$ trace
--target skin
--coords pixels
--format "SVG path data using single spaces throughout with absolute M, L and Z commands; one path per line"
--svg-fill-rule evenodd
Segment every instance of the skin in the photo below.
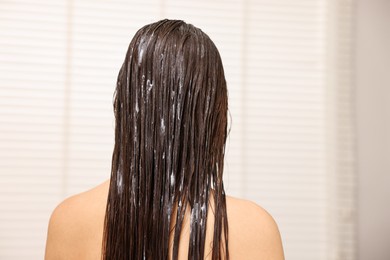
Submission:
M 103 227 L 106 203 L 108 192 L 109 180 L 86 192 L 70 197 L 58 205 L 52 214 L 50 219 L 47 238 L 45 260 L 78 259 L 101 259 L 101 243 L 103 235 Z M 276 222 L 268 212 L 253 202 L 228 196 L 226 198 L 229 229 L 229 247 L 230 259 L 261 259 L 283 260 L 284 256 L 281 238 Z M 179 259 L 187 259 L 189 238 L 189 210 L 183 224 L 179 253 Z M 212 206 L 209 206 L 209 214 L 207 224 L 205 254 L 205 259 L 211 259 L 211 251 L 213 224 L 213 211 Z

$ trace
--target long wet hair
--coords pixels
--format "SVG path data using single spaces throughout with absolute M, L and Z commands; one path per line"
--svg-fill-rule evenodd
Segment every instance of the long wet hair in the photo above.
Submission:
M 115 131 L 115 143 L 112 160 L 112 168 L 105 220 L 102 253 L 102 259 L 178 259 L 179 243 L 186 209 L 190 211 L 190 237 L 188 259 L 200 260 L 204 258 L 207 217 L 214 217 L 214 226 L 212 248 L 212 260 L 229 259 L 228 246 L 228 228 L 225 193 L 222 179 L 225 144 L 227 133 L 227 118 L 228 104 L 226 83 L 221 59 L 217 48 L 208 36 L 198 28 L 179 20 L 163 20 L 145 26 L 136 33 L 129 46 L 125 59 L 118 76 L 114 97 Z M 213 198 L 212 213 L 208 212 L 209 200 L 211 193 Z

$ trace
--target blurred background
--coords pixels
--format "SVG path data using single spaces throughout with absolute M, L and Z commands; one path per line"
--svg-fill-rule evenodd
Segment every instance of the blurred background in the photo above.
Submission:
M 48 220 L 55 206 L 68 196 L 90 189 L 109 178 L 114 138 L 114 119 L 112 109 L 112 98 L 117 76 L 132 36 L 141 26 L 164 18 L 182 19 L 199 27 L 208 34 L 220 50 L 228 83 L 231 132 L 227 145 L 225 185 L 228 194 L 253 200 L 269 211 L 278 223 L 282 237 L 286 258 L 292 260 L 390 259 L 390 200 L 390 47 L 390 0 L 145 0 L 141 1 L 123 0 L 36 0 L 0 0 L 0 259 L 43 259 Z

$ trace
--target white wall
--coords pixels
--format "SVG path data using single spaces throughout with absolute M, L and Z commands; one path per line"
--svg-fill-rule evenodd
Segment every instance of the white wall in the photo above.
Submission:
M 356 50 L 357 56 L 357 104 L 358 158 L 359 196 L 359 259 L 385 260 L 390 258 L 390 206 L 390 137 L 389 133 L 390 129 L 390 1 L 384 0 L 359 0 L 357 10 L 357 46 Z

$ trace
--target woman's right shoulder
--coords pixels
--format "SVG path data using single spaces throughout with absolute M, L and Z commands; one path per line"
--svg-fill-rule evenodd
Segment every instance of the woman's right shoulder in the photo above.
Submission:
M 284 256 L 282 242 L 278 226 L 272 215 L 265 210 L 265 209 L 254 202 L 229 196 L 226 196 L 226 200 L 229 229 L 229 251 L 231 259 L 273 259 L 275 260 L 284 259 Z

